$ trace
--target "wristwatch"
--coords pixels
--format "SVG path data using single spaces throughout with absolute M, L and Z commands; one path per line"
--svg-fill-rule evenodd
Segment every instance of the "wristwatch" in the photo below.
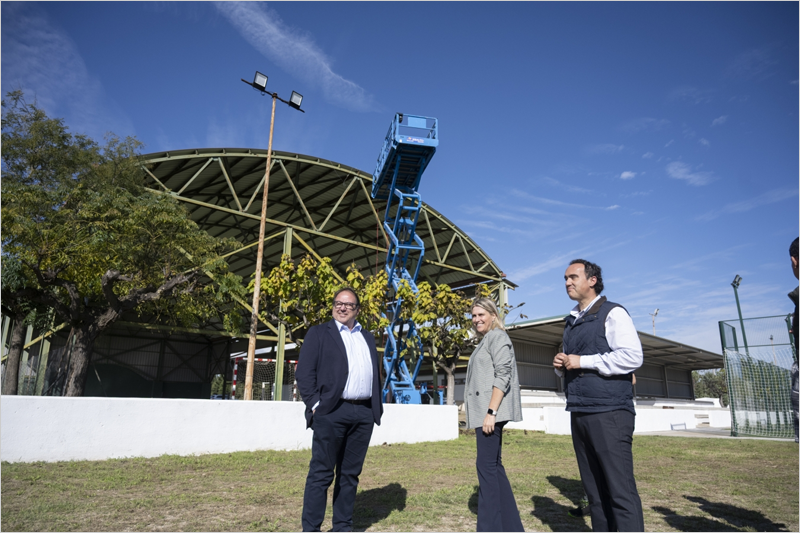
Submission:
M 489 408 L 488 410 L 488 414 L 491 415 L 496 416 L 496 411 L 492 410 L 494 409 Z

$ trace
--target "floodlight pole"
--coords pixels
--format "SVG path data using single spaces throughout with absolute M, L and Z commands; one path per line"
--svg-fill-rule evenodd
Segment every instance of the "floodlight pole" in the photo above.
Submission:
M 656 336 L 655 319 L 658 313 L 659 309 L 657 309 L 653 312 L 655 313 L 650 313 L 650 316 L 652 317 L 652 321 L 653 335 Z
M 265 90 L 267 79 L 264 75 L 264 86 L 262 87 L 243 79 L 241 81 L 272 97 L 272 105 L 267 157 L 264 181 L 259 234 L 255 274 L 250 333 L 247 356 L 244 400 L 252 400 L 252 389 L 259 305 L 263 258 L 264 241 L 269 181 L 271 166 L 272 147 L 276 101 L 279 100 L 304 113 L 300 106 L 302 95 L 298 101 L 294 102 L 296 93 L 292 93 L 292 102 L 281 99 L 277 94 Z M 283 351 L 276 355 L 276 381 L 273 395 L 275 400 L 282 400 L 282 387 Z M 282 348 L 286 330 L 281 326 L 279 330 L 279 343 Z
M 742 330 L 743 342 L 744 342 L 745 354 L 749 355 L 749 353 L 743 321 L 738 294 L 738 287 L 743 278 L 737 275 L 734 280 L 731 284 L 733 286 L 734 290 L 741 330 Z
M 271 161 L 275 111 L 277 95 L 272 94 L 272 106 L 267 159 L 264 180 L 257 257 L 256 262 L 254 286 L 249 344 L 248 345 L 245 385 L 245 400 L 252 400 L 252 391 L 255 349 L 256 345 L 260 291 L 262 272 L 264 241 L 268 193 Z

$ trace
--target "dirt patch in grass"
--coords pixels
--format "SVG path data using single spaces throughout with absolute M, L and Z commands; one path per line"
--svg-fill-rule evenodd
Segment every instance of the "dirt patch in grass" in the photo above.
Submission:
M 187 457 L 165 456 L 157 458 L 55 463 L 2 464 L 2 530 L 15 531 L 298 531 L 310 450 L 290 452 L 267 451 Z M 636 477 L 643 504 L 647 531 L 798 531 L 798 449 L 795 443 L 751 440 L 692 439 L 647 436 L 633 438 Z M 475 531 L 477 505 L 474 432 L 463 432 L 456 441 L 371 447 L 360 482 L 354 515 L 355 529 L 374 531 Z M 509 430 L 504 437 L 503 458 L 526 530 L 543 531 L 590 531 L 590 520 L 570 518 L 566 513 L 583 495 L 570 437 Z M 323 530 L 331 528 L 330 504 Z

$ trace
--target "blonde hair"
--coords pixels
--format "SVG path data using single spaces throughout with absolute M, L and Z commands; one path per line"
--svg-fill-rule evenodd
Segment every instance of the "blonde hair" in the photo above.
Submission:
M 474 300 L 473 307 L 480 307 L 492 315 L 493 315 L 493 319 L 489 329 L 489 331 L 498 328 L 505 331 L 504 323 L 500 319 L 499 314 L 500 314 L 496 304 L 491 298 L 482 297 Z

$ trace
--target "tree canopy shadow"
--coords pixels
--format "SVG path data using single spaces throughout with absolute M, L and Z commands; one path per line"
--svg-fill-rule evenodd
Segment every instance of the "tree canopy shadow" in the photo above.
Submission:
M 586 522 L 586 518 L 574 518 L 567 515 L 570 507 L 559 504 L 549 497 L 533 496 L 531 499 L 535 509 L 530 513 L 536 517 L 553 531 L 592 531 Z M 577 497 L 578 501 L 582 495 L 582 492 Z
M 698 504 L 701 510 L 716 518 L 721 519 L 739 528 L 750 528 L 760 531 L 783 531 L 787 530 L 786 524 L 780 523 L 774 523 L 760 512 L 751 510 L 725 503 L 709 501 L 701 497 L 684 495 L 684 498 Z
M 582 483 L 580 479 L 569 479 L 558 476 L 547 476 L 547 480 L 555 487 L 559 490 L 561 494 L 572 502 L 577 506 L 579 505 L 584 495 L 584 491 Z
M 392 483 L 383 487 L 362 491 L 357 493 L 354 506 L 353 523 L 354 531 L 364 531 L 374 524 L 386 518 L 395 510 L 401 511 L 406 507 L 407 490 L 398 483 Z

